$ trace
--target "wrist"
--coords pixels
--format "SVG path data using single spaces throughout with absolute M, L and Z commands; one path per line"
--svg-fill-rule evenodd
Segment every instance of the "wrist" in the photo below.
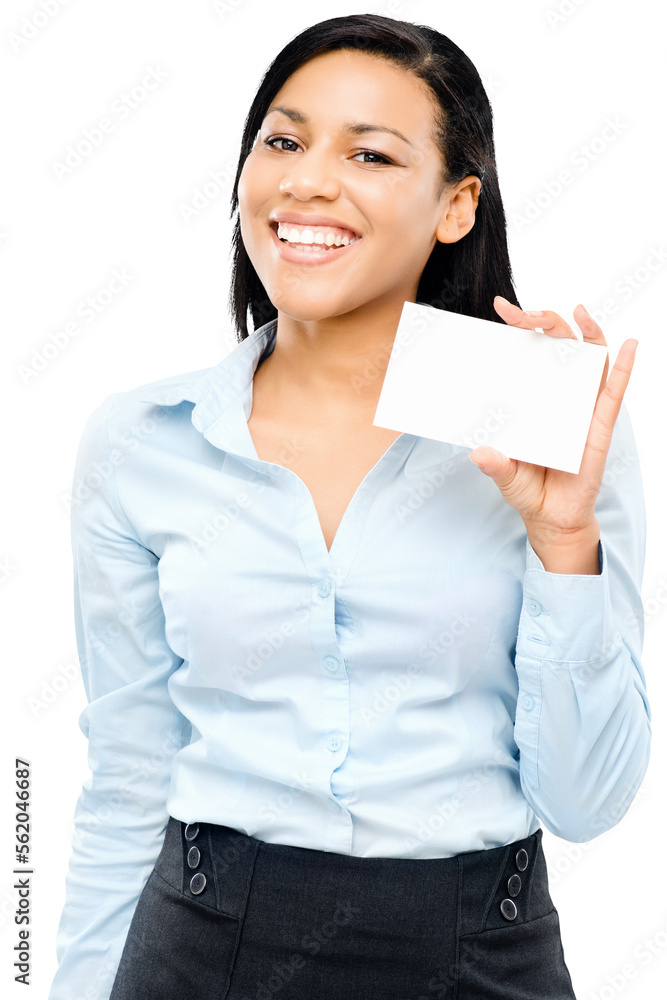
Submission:
M 594 519 L 590 524 L 572 531 L 535 529 L 531 526 L 527 526 L 528 539 L 534 551 L 543 564 L 545 571 L 553 573 L 572 574 L 599 575 L 601 571 L 599 553 L 600 530 L 598 521 Z

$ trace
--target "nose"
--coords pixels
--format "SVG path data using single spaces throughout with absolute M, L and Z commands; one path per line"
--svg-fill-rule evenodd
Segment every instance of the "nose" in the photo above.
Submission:
M 338 176 L 334 159 L 323 150 L 317 151 L 312 149 L 293 158 L 290 163 L 286 165 L 284 175 L 279 187 L 281 193 L 289 194 L 299 200 L 308 200 L 319 195 L 332 201 L 339 197 L 341 189 L 340 177 Z

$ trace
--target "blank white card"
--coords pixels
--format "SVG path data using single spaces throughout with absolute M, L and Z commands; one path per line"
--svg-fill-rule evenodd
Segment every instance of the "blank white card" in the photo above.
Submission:
M 579 472 L 608 348 L 569 338 L 557 338 L 535 330 L 527 330 L 405 301 L 374 419 L 372 424 L 466 447 L 489 445 L 508 457 L 575 474 Z

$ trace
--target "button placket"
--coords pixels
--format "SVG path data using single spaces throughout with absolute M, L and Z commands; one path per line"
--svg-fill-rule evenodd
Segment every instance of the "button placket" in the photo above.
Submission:
M 191 878 L 189 884 L 190 892 L 194 895 L 198 895 L 202 893 L 206 887 L 207 883 L 206 875 L 202 872 L 196 872 Z M 193 844 L 188 851 L 187 858 L 187 863 L 190 868 L 194 868 L 199 865 L 201 858 L 201 854 L 199 848 Z M 193 841 L 199 835 L 200 829 L 199 823 L 196 822 L 187 824 L 184 830 L 184 837 L 187 842 Z
M 518 910 L 514 900 L 508 897 L 517 897 L 521 891 L 522 885 L 521 877 L 515 873 L 510 876 L 507 882 L 507 889 L 509 896 L 503 899 L 500 904 L 500 910 L 503 917 L 509 921 L 515 920 L 518 914 Z M 529 860 L 528 852 L 524 848 L 520 848 L 516 853 L 514 858 L 516 867 L 520 872 L 525 872 L 528 866 Z

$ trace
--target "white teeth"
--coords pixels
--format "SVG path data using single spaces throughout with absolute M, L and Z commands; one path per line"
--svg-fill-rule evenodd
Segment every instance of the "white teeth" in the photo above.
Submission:
M 356 241 L 357 237 L 346 235 L 341 236 L 330 230 L 323 230 L 301 229 L 295 226 L 290 228 L 286 223 L 278 222 L 277 233 L 279 238 L 293 244 L 327 247 L 338 246 L 347 246 Z

